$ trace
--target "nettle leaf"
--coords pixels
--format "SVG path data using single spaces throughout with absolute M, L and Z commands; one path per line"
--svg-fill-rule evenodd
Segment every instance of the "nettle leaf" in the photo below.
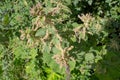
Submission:
M 55 77 L 54 73 L 50 73 L 52 74 L 48 75 L 48 80 L 54 80 L 55 78 Z
M 52 57 L 53 55 L 49 53 L 43 53 L 43 61 L 45 64 L 46 62 L 48 66 L 55 72 L 57 72 L 63 74 L 65 71 L 64 67 L 63 69 L 62 67 L 61 70 L 59 64 L 56 63 L 54 59 L 52 59 Z
M 13 49 L 13 53 L 15 56 L 15 58 L 23 58 L 27 57 L 26 54 L 27 54 L 24 48 L 20 46 L 18 47 L 17 47 Z
M 52 4 L 50 0 L 45 0 L 45 3 L 47 7 L 52 7 Z
M 111 3 L 112 0 L 106 0 L 105 2 L 107 3 Z
M 61 52 L 58 48 L 54 47 L 53 46 L 52 51 L 54 54 L 61 53 Z
M 48 75 L 47 74 L 48 79 L 46 80 L 55 80 L 59 78 L 62 78 L 59 74 L 55 73 L 52 69 L 48 68 L 45 68 L 45 72 L 46 71 Z
M 85 41 L 88 39 L 88 38 L 85 32 L 81 32 L 79 35 L 79 38 Z
M 0 60 L 3 56 L 4 51 L 3 53 L 4 50 L 4 46 L 0 44 Z
M 37 55 L 37 50 L 33 48 L 30 50 L 31 58 L 33 58 L 34 59 Z
M 89 53 L 85 54 L 85 60 L 87 61 L 91 61 L 95 58 L 94 57 L 93 53 Z
M 74 28 L 80 26 L 78 23 L 74 22 L 73 24 L 72 22 L 72 25 Z
M 44 45 L 43 48 L 43 53 L 50 53 L 51 49 L 50 49 L 49 45 Z
M 26 72 L 28 73 L 32 73 L 34 70 L 35 64 L 31 62 L 32 63 L 28 63 L 25 67 L 26 67 Z
M 66 0 L 68 6 L 69 5 L 72 3 L 72 0 Z
M 48 53 L 43 53 L 43 59 L 44 63 L 48 63 L 47 64 L 51 63 L 52 58 L 52 54 Z
M 53 40 L 53 44 L 55 44 L 55 45 L 60 43 L 60 40 L 56 37 L 54 36 L 52 40 Z
M 77 61 L 71 60 L 68 62 L 70 66 L 70 71 L 71 71 L 75 68 L 76 62 Z
M 88 4 L 91 5 L 92 5 L 93 1 L 94 0 L 88 0 Z
M 61 69 L 59 64 L 58 64 L 52 59 L 50 64 L 49 64 L 53 71 L 59 73 L 64 74 L 65 70 L 65 68 L 63 66 Z
M 104 55 L 108 53 L 107 52 L 106 46 L 103 46 L 100 52 L 103 56 Z
M 51 34 L 55 34 L 56 30 L 55 32 L 55 29 L 51 28 L 53 27 L 51 25 L 48 29 L 48 30 Z
M 9 23 L 9 15 L 8 14 L 4 16 L 2 20 L 3 25 L 8 25 Z
M 78 41 L 77 40 L 76 37 L 71 37 L 70 39 L 74 42 Z
M 74 6 L 78 6 L 77 5 L 79 2 L 79 0 L 76 0 L 73 2 Z
M 102 59 L 102 56 L 97 55 L 95 59 L 96 64 L 98 61 Z
M 37 31 L 35 35 L 37 37 L 44 37 L 46 33 L 46 28 L 41 28 L 38 30 Z

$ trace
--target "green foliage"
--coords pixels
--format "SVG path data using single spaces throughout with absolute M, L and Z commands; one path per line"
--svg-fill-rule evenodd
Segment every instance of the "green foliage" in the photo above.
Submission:
M 116 0 L 108 0 L 104 1 L 94 0 L 54 0 L 1 0 L 0 3 L 0 80 L 66 80 L 119 80 L 120 76 L 119 67 L 120 61 L 119 63 L 120 43 L 120 30 L 119 26 L 120 20 L 120 1 Z

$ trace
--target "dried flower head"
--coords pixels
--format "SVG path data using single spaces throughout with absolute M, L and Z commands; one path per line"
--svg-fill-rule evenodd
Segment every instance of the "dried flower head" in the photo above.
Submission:
M 19 31 L 21 34 L 20 39 L 23 40 L 25 39 L 26 35 L 24 31 L 23 30 L 19 30 Z
M 56 63 L 60 65 L 60 69 L 61 68 L 66 66 L 66 62 L 65 58 L 63 58 L 61 54 L 57 54 L 52 57 L 56 62 Z
M 38 3 L 30 9 L 30 14 L 34 16 L 37 15 L 41 15 L 42 13 L 42 8 L 43 10 L 41 3 Z
M 83 14 L 80 16 L 79 14 L 78 17 L 85 23 L 91 22 L 90 21 L 92 18 L 91 14 L 85 14 L 87 15 Z

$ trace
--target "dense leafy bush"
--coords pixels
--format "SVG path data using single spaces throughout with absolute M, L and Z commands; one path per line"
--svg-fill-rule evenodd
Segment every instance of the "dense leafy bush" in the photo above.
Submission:
M 120 1 L 116 0 L 1 0 L 0 3 L 0 79 L 3 80 L 66 80 L 119 80 L 120 78 L 119 64 L 120 64 L 119 60 L 120 52 L 120 27 L 119 29 L 120 21 Z

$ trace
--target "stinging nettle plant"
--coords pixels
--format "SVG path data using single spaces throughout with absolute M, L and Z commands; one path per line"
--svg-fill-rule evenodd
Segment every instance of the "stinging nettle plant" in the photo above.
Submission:
M 7 35 L 12 32 L 13 32 L 12 37 L 10 34 L 9 37 L 10 37 L 6 48 L 5 46 L 6 51 L 3 50 L 4 47 L 0 48 L 0 57 L 1 61 L 0 65 L 2 65 L 2 69 L 1 75 L 5 76 L 7 76 L 1 79 L 5 80 L 9 77 L 12 80 L 16 79 L 31 80 L 85 80 L 90 80 L 91 76 L 95 75 L 95 71 L 99 71 L 98 64 L 96 67 L 96 65 L 103 57 L 107 52 L 106 45 L 98 46 L 99 44 L 104 43 L 106 38 L 108 34 L 105 30 L 105 25 L 106 19 L 100 17 L 88 12 L 88 13 L 83 12 L 75 13 L 73 8 L 77 9 L 79 12 L 78 6 L 79 2 L 83 2 L 82 1 L 60 0 L 59 1 L 55 0 L 41 0 L 40 2 L 36 0 L 33 0 L 29 2 L 26 0 L 22 0 L 24 1 L 17 1 L 14 3 L 14 1 L 9 4 L 14 4 L 16 4 L 10 8 L 13 8 L 13 13 L 8 16 L 12 16 L 11 20 L 9 24 L 13 27 L 13 30 L 12 30 L 5 35 Z M 10 67 L 7 69 L 3 69 L 6 65 Z M 94 4 L 91 0 L 90 5 Z M 107 71 L 103 70 L 104 74 Z M 21 6 L 16 7 L 17 5 L 18 4 Z M 115 46 L 117 49 L 118 51 L 118 46 Z M 9 65 L 5 64 L 7 63 L 11 63 Z M 74 7 L 69 7 L 72 5 Z M 115 41 L 110 40 L 113 42 Z M 6 54 L 9 53 L 9 55 Z M 13 66 L 14 68 L 11 67 Z
M 30 14 L 34 17 L 32 21 L 32 26 L 30 29 L 28 28 L 25 30 L 20 30 L 21 34 L 21 40 L 27 40 L 27 44 L 30 48 L 34 48 L 38 46 L 43 55 L 43 62 L 45 63 L 54 71 L 58 73 L 61 73 L 62 70 L 62 74 L 66 74 L 66 80 L 70 80 L 71 75 L 71 71 L 74 70 L 75 67 L 79 67 L 78 70 L 79 70 L 81 75 L 83 75 L 90 76 L 89 71 L 92 67 L 93 63 L 94 65 L 96 61 L 97 63 L 105 53 L 106 52 L 102 53 L 102 50 L 106 51 L 105 50 L 105 45 L 100 51 L 94 50 L 92 49 L 92 45 L 88 52 L 84 52 L 83 57 L 83 59 L 82 64 L 81 62 L 79 66 L 76 66 L 76 61 L 77 61 L 74 57 L 69 54 L 71 53 L 75 53 L 71 51 L 77 45 L 71 45 L 69 41 L 63 37 L 62 36 L 62 35 L 57 27 L 60 27 L 55 25 L 59 24 L 63 24 L 64 19 L 67 19 L 67 17 L 63 17 L 62 19 L 61 15 L 64 16 L 71 12 L 67 6 L 65 6 L 60 2 L 54 2 L 48 1 L 50 6 L 47 6 L 47 3 L 45 3 L 46 7 L 43 7 L 43 4 L 39 3 L 38 3 L 30 9 Z M 96 19 L 89 14 L 84 15 L 83 13 L 81 16 L 79 14 L 78 17 L 83 23 L 84 24 L 80 24 L 74 25 L 77 23 L 73 23 L 73 25 L 76 28 L 71 29 L 72 32 L 75 32 L 68 35 L 74 35 L 70 37 L 74 40 L 76 41 L 72 41 L 77 43 L 81 46 L 85 46 L 80 44 L 83 43 L 80 41 L 87 41 L 89 37 L 88 36 L 89 34 L 91 38 L 94 34 L 99 35 L 103 31 L 101 23 L 100 25 L 100 21 L 101 19 L 96 21 Z M 81 54 L 82 57 L 82 49 L 80 53 L 77 53 L 73 55 Z M 57 7 L 55 7 L 51 6 L 54 5 Z M 66 32 L 64 33 L 67 33 L 67 29 Z M 47 11 L 45 10 L 48 9 Z M 65 25 L 67 25 L 66 23 Z M 69 16 L 68 17 L 69 19 Z M 86 65 L 88 66 L 85 66 Z M 82 79 L 82 76 L 81 77 Z

